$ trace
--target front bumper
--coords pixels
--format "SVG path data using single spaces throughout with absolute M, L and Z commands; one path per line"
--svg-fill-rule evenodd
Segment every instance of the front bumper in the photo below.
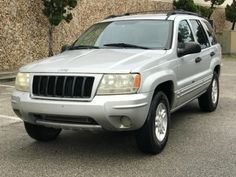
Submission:
M 24 121 L 29 122 L 33 124 L 39 124 L 51 127 L 64 128 L 68 129 L 93 128 L 97 128 L 101 127 L 107 130 L 116 131 L 123 131 L 134 130 L 138 129 L 142 127 L 147 117 L 152 97 L 152 93 L 147 93 L 127 95 L 98 96 L 95 96 L 92 101 L 88 102 L 74 101 L 45 100 L 39 99 L 35 99 L 31 98 L 29 93 L 26 92 L 14 91 L 12 95 L 12 108 L 20 118 Z M 36 115 L 46 115 L 74 117 L 89 117 L 96 121 L 97 125 L 81 125 L 74 123 L 68 124 L 57 122 L 52 121 L 42 122 Z M 129 118 L 131 123 L 129 127 L 125 126 L 121 123 L 121 117 L 125 117 L 124 116 Z

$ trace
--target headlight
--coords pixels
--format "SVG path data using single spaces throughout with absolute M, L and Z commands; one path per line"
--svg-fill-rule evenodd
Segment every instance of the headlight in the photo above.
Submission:
M 103 77 L 98 89 L 97 94 L 98 95 L 117 94 L 129 94 L 136 93 L 137 91 L 140 87 L 141 82 L 141 78 L 140 74 L 105 74 Z
M 29 92 L 29 74 L 27 73 L 18 73 L 16 77 L 15 86 L 16 90 L 22 91 L 25 92 Z

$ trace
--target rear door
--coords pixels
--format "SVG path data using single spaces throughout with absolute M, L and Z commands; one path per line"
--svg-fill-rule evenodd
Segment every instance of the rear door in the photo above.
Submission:
M 205 29 L 204 30 L 202 23 L 199 21 L 201 20 L 191 19 L 190 22 L 191 25 L 194 33 L 195 41 L 200 44 L 202 50 L 198 57 L 199 58 L 199 62 L 196 62 L 195 68 L 196 68 L 198 73 L 196 81 L 199 81 L 200 83 L 206 79 L 209 79 L 211 76 L 210 65 L 213 53 L 213 49 L 210 43 L 207 35 Z

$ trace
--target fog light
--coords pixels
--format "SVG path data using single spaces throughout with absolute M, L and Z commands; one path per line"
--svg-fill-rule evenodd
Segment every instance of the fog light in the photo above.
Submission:
M 122 116 L 120 119 L 121 124 L 125 127 L 128 128 L 130 128 L 132 124 L 132 123 L 129 117 L 126 116 Z

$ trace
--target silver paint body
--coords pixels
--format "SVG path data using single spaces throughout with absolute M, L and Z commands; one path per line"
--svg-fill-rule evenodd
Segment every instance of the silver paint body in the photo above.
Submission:
M 172 112 L 183 106 L 183 105 L 196 98 L 206 91 L 210 84 L 212 79 L 214 68 L 221 63 L 221 48 L 219 44 L 212 46 L 201 51 L 201 53 L 188 55 L 181 58 L 177 57 L 177 45 L 178 25 L 181 20 L 197 19 L 202 20 L 198 17 L 189 15 L 171 15 L 168 20 L 173 20 L 174 24 L 171 49 L 167 50 L 120 49 L 91 49 L 67 51 L 47 59 L 41 60 L 25 66 L 20 69 L 20 72 L 25 72 L 30 73 L 30 83 L 32 87 L 32 79 L 35 74 L 58 75 L 86 75 L 95 76 L 95 81 L 92 92 L 92 97 L 89 99 L 62 99 L 33 97 L 31 89 L 30 93 L 17 91 L 12 94 L 12 108 L 19 110 L 22 115 L 21 118 L 25 121 L 51 127 L 58 127 L 67 129 L 94 128 L 103 128 L 107 130 L 118 131 L 123 131 L 139 129 L 144 123 L 146 119 L 155 89 L 158 85 L 167 81 L 172 81 L 174 88 L 174 100 L 171 106 Z M 96 91 L 104 73 L 141 73 L 141 86 L 137 94 L 97 96 Z M 87 116 L 92 118 L 97 121 L 99 125 L 72 125 L 63 123 L 43 122 L 38 121 L 31 113 L 73 116 Z M 106 21 L 143 19 L 164 20 L 167 15 L 136 15 L 134 16 L 127 16 L 104 20 Z M 128 128 L 123 126 L 120 121 L 120 116 L 126 116 L 130 118 L 132 122 L 132 126 Z M 194 63 L 196 57 L 201 57 L 202 61 L 198 63 Z M 210 53 L 214 50 L 215 54 L 212 58 Z

